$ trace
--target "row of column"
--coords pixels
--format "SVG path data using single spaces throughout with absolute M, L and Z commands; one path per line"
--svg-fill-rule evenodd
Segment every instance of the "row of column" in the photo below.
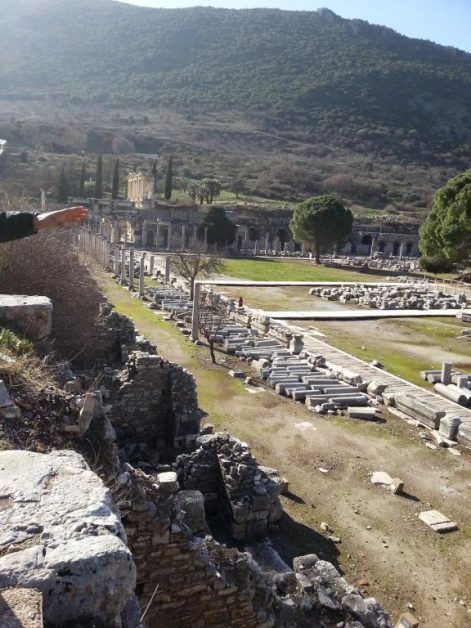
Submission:
M 81 228 L 79 234 L 79 243 L 81 251 L 93 259 L 102 266 L 105 270 L 113 272 L 116 279 L 123 285 L 127 285 L 130 290 L 134 290 L 135 278 L 135 252 L 134 248 L 127 248 L 127 242 L 122 245 L 114 244 L 108 241 L 105 237 L 86 228 Z M 139 271 L 138 288 L 140 297 L 144 297 L 145 285 L 146 263 L 146 253 L 143 253 L 139 260 Z M 169 284 L 170 278 L 170 256 L 166 256 L 165 261 L 165 282 Z M 149 273 L 153 274 L 155 263 L 155 255 L 149 255 Z

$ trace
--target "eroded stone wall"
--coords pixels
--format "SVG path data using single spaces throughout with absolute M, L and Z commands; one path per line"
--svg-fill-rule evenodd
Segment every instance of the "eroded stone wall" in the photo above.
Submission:
M 209 535 L 204 538 L 194 536 L 184 522 L 177 497 L 179 490 L 169 490 L 140 471 L 129 469 L 120 479 L 122 499 L 118 502 L 128 537 L 128 541 L 137 569 L 137 591 L 142 609 L 146 609 L 151 599 L 145 619 L 146 626 L 176 628 L 234 627 L 265 628 L 275 625 L 272 607 L 273 590 L 252 558 L 234 548 L 227 548 L 219 544 Z
M 146 352 L 134 351 L 130 356 L 124 368 L 117 376 L 112 399 L 111 419 L 118 435 L 118 444 L 126 450 L 128 460 L 134 463 L 142 461 L 156 465 L 163 463 L 173 462 L 177 454 L 191 450 L 199 432 L 201 415 L 197 405 L 197 398 L 194 378 L 188 371 L 159 357 Z

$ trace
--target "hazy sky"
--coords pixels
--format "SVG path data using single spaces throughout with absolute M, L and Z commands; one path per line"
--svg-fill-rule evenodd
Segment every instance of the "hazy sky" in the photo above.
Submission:
M 265 7 L 293 10 L 314 10 L 320 7 L 327 7 L 343 17 L 364 19 L 372 23 L 388 26 L 399 32 L 408 36 L 431 40 L 444 45 L 450 45 L 471 52 L 471 0 L 127 0 L 128 3 L 143 6 L 173 8 L 197 6 L 211 6 L 225 8 L 242 8 Z

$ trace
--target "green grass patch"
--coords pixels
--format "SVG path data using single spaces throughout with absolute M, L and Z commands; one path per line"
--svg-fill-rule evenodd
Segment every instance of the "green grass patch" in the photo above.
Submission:
M 420 378 L 420 371 L 430 368 L 430 362 L 407 353 L 402 352 L 396 348 L 392 348 L 376 345 L 372 348 L 366 346 L 356 339 L 338 334 L 331 338 L 332 344 L 339 349 L 356 357 L 366 362 L 370 362 L 375 359 L 380 361 L 383 365 L 385 370 L 412 383 L 428 389 L 430 388 L 429 384 Z
M 370 281 L 384 281 L 384 278 L 377 275 L 315 265 L 314 263 L 305 261 L 289 261 L 281 259 L 231 259 L 224 262 L 225 267 L 223 273 L 228 276 L 236 278 L 257 281 L 357 281 L 361 282 Z

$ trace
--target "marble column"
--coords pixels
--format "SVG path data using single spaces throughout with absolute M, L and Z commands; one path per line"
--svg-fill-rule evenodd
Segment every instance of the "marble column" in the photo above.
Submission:
M 235 233 L 234 248 L 236 254 L 240 253 L 239 252 L 239 229 L 237 228 Z
M 256 255 L 256 257 L 259 253 L 259 244 L 258 240 L 256 240 L 254 246 L 254 255 Z
M 182 251 L 185 250 L 186 246 L 186 226 L 187 225 L 183 224 L 181 226 L 181 249 Z
M 126 280 L 126 249 L 124 245 L 121 250 L 121 284 L 125 286 Z
M 376 249 L 376 238 L 374 237 L 373 236 L 372 240 L 370 252 L 370 257 L 373 257 L 374 253 Z
M 167 239 L 167 250 L 170 251 L 172 250 L 172 224 L 170 223 L 168 224 Z
M 119 258 L 120 252 L 119 247 L 115 245 L 114 248 L 114 274 L 115 278 L 119 278 L 119 262 L 120 262 Z
M 129 278 L 128 285 L 130 289 L 133 289 L 134 285 L 134 250 L 132 247 L 129 251 Z
M 268 254 L 270 242 L 269 237 L 269 233 L 266 233 L 265 242 L 265 250 L 266 254 Z
M 206 252 L 208 248 L 208 227 L 204 227 L 204 246 Z
M 400 259 L 404 258 L 403 257 L 404 243 L 403 240 L 400 245 L 399 256 Z
M 142 297 L 144 296 L 144 288 L 145 266 L 145 254 L 143 254 L 140 260 L 140 264 L 139 285 L 139 296 Z
M 191 340 L 194 341 L 198 340 L 199 336 L 199 313 L 200 291 L 200 284 L 196 282 L 194 286 L 194 295 L 192 315 L 192 323 Z
M 169 284 L 170 280 L 171 260 L 171 256 L 166 256 L 165 261 L 165 283 Z
M 155 261 L 155 256 L 153 255 L 150 256 L 149 269 L 149 274 L 152 275 L 153 273 Z
M 155 241 L 156 249 L 159 250 L 160 250 L 160 235 L 161 237 L 160 231 L 160 227 L 161 227 L 160 223 L 157 223 L 156 232 L 156 243 Z

